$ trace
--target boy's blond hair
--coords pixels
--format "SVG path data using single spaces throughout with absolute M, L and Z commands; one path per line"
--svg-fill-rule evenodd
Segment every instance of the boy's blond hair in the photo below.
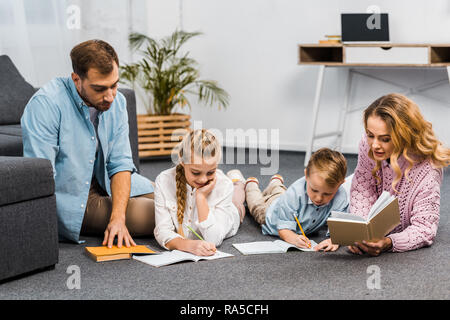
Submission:
M 313 153 L 310 159 L 306 168 L 306 176 L 309 177 L 313 172 L 317 173 L 322 177 L 323 177 L 327 185 L 331 187 L 335 187 L 343 182 L 345 179 L 347 171 L 347 163 L 345 158 L 340 152 L 332 150 L 328 148 L 322 148 Z

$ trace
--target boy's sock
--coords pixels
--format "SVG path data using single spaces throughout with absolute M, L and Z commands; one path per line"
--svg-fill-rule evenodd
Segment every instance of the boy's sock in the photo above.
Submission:
M 247 179 L 245 183 L 245 187 L 247 187 L 247 184 L 251 182 L 254 182 L 258 184 L 259 186 L 259 182 L 257 178 L 255 177 L 251 177 L 247 178 Z
M 276 174 L 272 176 L 270 180 L 271 182 L 275 179 L 276 179 L 280 180 L 282 184 L 284 184 L 284 180 L 282 176 L 278 174 Z

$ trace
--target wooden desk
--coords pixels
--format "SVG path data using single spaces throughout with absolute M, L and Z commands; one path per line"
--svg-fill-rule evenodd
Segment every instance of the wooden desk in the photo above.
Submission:
M 432 99 L 439 100 L 425 94 L 424 91 L 450 81 L 450 44 L 302 44 L 298 46 L 299 65 L 318 65 L 319 69 L 314 99 L 312 121 L 312 127 L 306 152 L 305 161 L 306 166 L 310 158 L 315 140 L 336 135 L 338 150 L 342 150 L 342 139 L 345 126 L 345 120 L 349 110 L 349 100 L 352 82 L 352 75 L 356 73 L 373 79 L 401 87 L 406 89 L 405 94 L 411 93 L 420 94 Z M 346 67 L 348 71 L 346 87 L 343 106 L 340 111 L 337 131 L 329 132 L 317 135 L 316 133 L 317 119 L 320 103 L 325 67 Z M 446 68 L 448 78 L 414 88 L 409 88 L 397 83 L 355 71 L 359 68 L 400 68 Z

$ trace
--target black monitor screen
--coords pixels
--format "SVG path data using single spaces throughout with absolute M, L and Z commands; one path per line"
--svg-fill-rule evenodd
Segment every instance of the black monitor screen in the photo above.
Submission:
M 356 41 L 362 42 L 369 41 L 389 41 L 388 13 L 365 13 L 363 14 L 341 14 L 341 24 L 342 40 L 343 42 Z

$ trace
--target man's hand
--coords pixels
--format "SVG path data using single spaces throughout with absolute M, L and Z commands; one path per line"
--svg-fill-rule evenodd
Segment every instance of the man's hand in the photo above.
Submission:
M 128 231 L 125 224 L 125 220 L 121 218 L 112 218 L 109 223 L 105 231 L 104 235 L 104 239 L 102 245 L 107 245 L 110 249 L 114 243 L 114 239 L 117 235 L 117 247 L 121 248 L 123 241 L 128 248 L 131 245 L 135 246 L 137 244 L 133 240 Z

